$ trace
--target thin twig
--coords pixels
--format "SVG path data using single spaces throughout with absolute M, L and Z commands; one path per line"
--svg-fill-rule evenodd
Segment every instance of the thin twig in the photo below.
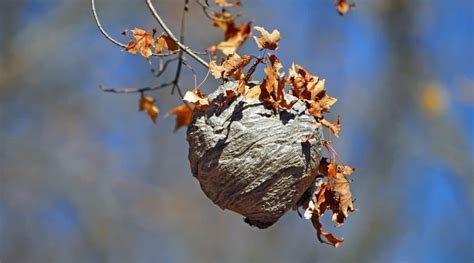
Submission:
M 111 88 L 107 88 L 101 85 L 99 87 L 102 91 L 107 92 L 115 93 L 120 94 L 140 93 L 141 93 L 149 91 L 152 91 L 167 87 L 176 84 L 173 82 L 167 82 L 169 83 L 164 83 L 157 86 L 151 87 L 147 87 L 136 89 L 137 88 L 118 89 Z
M 205 83 L 210 74 L 210 70 L 208 70 L 205 77 L 203 79 L 196 87 L 198 89 Z
M 245 74 L 244 82 L 246 83 L 248 82 L 255 71 L 257 67 L 262 61 L 265 57 L 261 56 L 263 57 L 252 57 L 256 59 L 254 62 L 254 63 L 249 69 L 246 75 Z
M 116 40 L 107 33 L 101 24 L 99 19 L 97 13 L 95 5 L 95 0 L 91 0 L 92 12 L 97 26 L 99 30 L 105 37 L 107 39 L 113 43 L 114 44 L 125 49 L 129 46 Z M 165 56 L 170 56 L 178 53 L 176 50 L 175 52 L 163 53 L 157 54 L 159 53 L 152 53 L 152 56 L 164 57 Z
M 200 83 L 195 87 L 198 89 L 203 85 L 209 76 L 210 74 L 210 69 L 208 68 L 206 75 Z M 208 58 L 210 62 L 211 59 L 210 54 L 208 54 Z M 206 2 L 207 4 L 207 1 Z
M 152 68 L 152 73 L 153 73 L 155 77 L 159 78 L 166 70 L 168 65 L 172 62 L 179 59 L 177 58 L 179 57 L 176 57 L 165 61 L 163 65 L 160 67 L 159 71 L 157 71 L 153 69 Z
M 194 87 L 198 86 L 197 85 L 197 77 L 196 73 L 192 67 L 187 63 L 185 61 L 181 62 L 192 72 L 194 79 Z
M 176 38 L 172 32 L 167 26 L 158 14 L 156 10 L 151 2 L 151 0 L 146 0 L 146 3 L 152 14 L 159 24 L 172 40 L 176 42 L 180 49 L 189 55 L 198 62 L 207 68 L 209 68 L 209 64 L 197 55 L 190 48 L 185 46 Z
M 171 94 L 174 94 L 174 89 L 178 89 L 179 94 L 183 92 L 180 92 L 179 80 L 181 72 L 182 65 L 184 60 L 183 54 L 184 55 L 182 48 L 180 50 L 178 58 L 179 59 L 174 80 L 175 84 L 171 90 Z M 189 0 L 185 0 L 183 9 L 183 13 L 181 18 L 180 31 L 180 37 L 179 42 L 184 43 L 185 27 L 186 17 L 188 10 L 189 6 Z
M 200 5 L 205 16 L 209 19 L 213 21 L 223 22 L 227 22 L 232 21 L 236 18 L 240 16 L 240 14 L 237 14 L 236 17 L 227 18 L 219 18 L 213 15 L 209 14 L 209 9 L 211 8 L 208 2 L 203 3 L 199 0 L 196 0 L 197 4 Z
M 110 41 L 116 45 L 120 47 L 125 48 L 128 46 L 122 43 L 121 43 L 113 38 L 105 31 L 100 22 L 96 11 L 95 4 L 95 0 L 91 0 L 92 10 L 95 21 L 97 26 L 102 34 Z

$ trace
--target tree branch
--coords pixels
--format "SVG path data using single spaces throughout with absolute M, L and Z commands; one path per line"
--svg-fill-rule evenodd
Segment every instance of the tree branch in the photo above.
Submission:
M 100 22 L 96 11 L 95 4 L 95 0 L 91 0 L 92 10 L 93 15 L 97 26 L 102 34 L 110 41 L 116 45 L 120 47 L 125 48 L 128 46 L 118 41 L 113 38 L 105 31 Z
M 192 50 L 188 47 L 184 46 L 175 36 L 172 32 L 167 26 L 158 14 L 156 10 L 151 2 L 151 0 L 146 0 L 146 3 L 152 14 L 162 28 L 168 35 L 171 39 L 176 42 L 180 49 L 189 55 L 198 62 L 204 66 L 204 67 L 209 68 L 209 67 L 208 63 L 201 58 Z
M 122 48 L 126 49 L 127 47 L 127 45 L 120 42 L 116 40 L 107 33 L 101 24 L 99 19 L 97 13 L 95 5 L 95 0 L 91 0 L 92 12 L 97 26 L 99 30 L 104 36 L 107 39 L 114 44 Z M 163 57 L 164 56 L 168 56 L 173 55 L 179 53 L 177 52 L 169 52 L 171 53 L 166 53 L 162 54 L 152 53 L 152 56 L 159 56 Z
M 115 93 L 120 94 L 140 93 L 141 93 L 149 91 L 152 91 L 167 87 L 176 84 L 173 82 L 167 82 L 169 83 L 164 83 L 157 86 L 151 87 L 146 87 L 137 89 L 135 88 L 117 89 L 111 88 L 107 88 L 101 85 L 99 87 L 102 91 L 107 92 Z

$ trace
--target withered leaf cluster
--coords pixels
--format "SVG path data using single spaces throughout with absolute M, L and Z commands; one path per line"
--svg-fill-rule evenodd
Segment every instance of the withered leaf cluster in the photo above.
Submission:
M 346 177 L 352 174 L 356 170 L 353 168 L 345 165 L 337 164 L 334 160 L 330 160 L 327 158 L 323 158 L 320 163 L 319 167 L 319 171 L 326 179 L 322 184 L 319 191 L 304 205 L 306 208 L 305 216 L 310 215 L 311 220 L 317 231 L 317 236 L 319 241 L 330 244 L 336 247 L 342 243 L 344 239 L 339 239 L 335 237 L 330 233 L 323 230 L 322 226 L 319 221 L 319 218 L 328 210 L 332 211 L 332 221 L 335 222 L 337 227 L 343 225 L 350 212 L 354 212 L 353 200 L 350 188 L 351 181 Z
M 168 114 L 176 116 L 176 123 L 175 130 L 189 125 L 194 111 L 203 111 L 213 103 L 219 107 L 231 103 L 237 96 L 241 96 L 248 100 L 258 100 L 268 107 L 272 109 L 275 114 L 292 108 L 295 103 L 299 101 L 306 105 L 308 113 L 314 117 L 314 127 L 321 125 L 338 138 L 341 131 L 341 125 L 339 116 L 333 123 L 323 116 L 330 111 L 337 99 L 328 95 L 325 88 L 325 80 L 314 75 L 298 64 L 292 64 L 286 73 L 280 60 L 276 55 L 268 52 L 278 49 L 281 36 L 279 31 L 275 29 L 270 32 L 262 27 L 253 27 L 258 35 L 253 37 L 258 48 L 264 51 L 260 57 L 251 55 L 240 55 L 236 52 L 252 35 L 251 22 L 237 23 L 238 16 L 227 11 L 231 8 L 241 6 L 241 1 L 214 0 L 215 5 L 221 8 L 221 12 L 212 12 L 210 16 L 213 26 L 221 29 L 224 33 L 224 41 L 207 48 L 213 59 L 209 63 L 209 73 L 216 79 L 237 81 L 239 84 L 237 90 L 227 90 L 223 101 L 210 101 L 206 95 L 197 87 L 185 93 L 183 97 L 184 104 L 171 109 Z M 350 213 L 355 211 L 352 194 L 350 188 L 351 180 L 347 178 L 356 170 L 346 165 L 338 163 L 335 151 L 330 141 L 323 142 L 330 153 L 330 158 L 322 158 L 319 167 L 319 174 L 323 177 L 323 182 L 313 195 L 305 201 L 302 205 L 305 210 L 304 217 L 310 219 L 316 230 L 318 241 L 338 247 L 343 240 L 324 230 L 319 219 L 328 211 L 332 212 L 332 220 L 338 227 L 344 224 Z M 133 54 L 139 53 L 148 60 L 152 55 L 161 54 L 166 51 L 173 53 L 179 52 L 179 45 L 170 37 L 164 33 L 155 38 L 156 31 L 149 33 L 142 29 L 135 28 L 123 33 L 130 36 L 130 40 L 125 50 Z M 139 103 L 139 110 L 146 112 L 152 121 L 155 123 L 160 110 L 155 106 L 155 99 L 141 92 Z M 259 65 L 263 65 L 264 78 L 257 84 L 249 88 L 248 84 Z M 346 0 L 336 0 L 336 9 L 342 15 L 346 14 L 353 5 Z M 217 59 L 216 53 L 217 49 L 225 56 L 221 59 Z M 305 143 L 312 138 L 301 138 L 301 143 Z
M 218 62 L 212 59 L 209 69 L 211 74 L 217 79 L 234 80 L 239 82 L 239 89 L 226 93 L 229 102 L 236 96 L 243 96 L 247 99 L 254 100 L 259 100 L 271 108 L 276 113 L 286 109 L 291 109 L 298 100 L 304 102 L 309 112 L 315 119 L 314 126 L 322 125 L 338 138 L 341 129 L 339 116 L 334 122 L 328 121 L 323 115 L 330 111 L 332 106 L 336 103 L 337 99 L 328 95 L 325 88 L 325 80 L 312 74 L 298 64 L 293 64 L 289 69 L 287 75 L 281 71 L 283 67 L 278 57 L 274 54 L 268 54 L 261 58 L 248 55 L 241 56 L 234 52 Z M 317 240 L 338 247 L 344 240 L 336 238 L 333 234 L 324 230 L 319 220 L 327 210 L 333 212 L 332 219 L 339 227 L 345 222 L 350 212 L 355 211 L 350 186 L 351 181 L 345 177 L 355 172 L 353 168 L 337 163 L 334 157 L 321 159 L 319 172 L 325 179 L 319 190 L 303 205 L 305 211 L 305 218 L 310 219 L 317 232 Z M 270 50 L 277 50 L 280 34 L 276 29 L 270 33 L 261 27 L 253 28 L 261 33 L 261 37 L 255 37 L 255 41 L 259 48 Z M 209 106 L 210 101 L 196 88 L 185 95 L 185 101 L 194 105 L 196 110 L 202 110 Z M 260 83 L 249 89 L 246 85 L 258 64 L 263 64 L 265 77 Z M 330 141 L 326 141 L 326 146 L 331 154 L 335 154 Z M 287 101 L 287 94 L 297 98 L 297 100 Z M 253 66 L 246 70 L 253 60 Z M 309 138 L 301 138 L 303 142 Z
M 153 53 L 158 54 L 162 54 L 165 49 L 169 50 L 171 52 L 175 52 L 179 50 L 179 48 L 177 44 L 174 40 L 164 33 L 163 33 L 156 38 L 154 38 L 155 33 L 151 34 L 142 29 L 138 28 L 134 28 L 134 29 L 130 31 L 133 38 L 130 38 L 129 42 L 125 50 L 133 54 L 139 53 L 148 60 L 152 55 Z M 128 31 L 124 31 L 124 34 L 129 34 Z

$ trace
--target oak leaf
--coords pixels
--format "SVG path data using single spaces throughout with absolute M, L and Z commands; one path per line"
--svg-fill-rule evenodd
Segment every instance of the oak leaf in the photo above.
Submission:
M 183 100 L 190 103 L 194 105 L 195 109 L 199 110 L 203 110 L 207 108 L 209 106 L 209 102 L 208 99 L 205 94 L 204 94 L 198 89 L 196 88 L 191 91 L 187 91 L 184 96 Z
M 235 53 L 238 48 L 250 37 L 251 33 L 251 22 L 236 25 L 235 18 L 230 12 L 224 11 L 221 13 L 213 13 L 212 20 L 213 18 L 213 25 L 220 28 L 224 31 L 224 41 L 220 42 L 217 46 L 218 49 L 222 51 L 225 55 L 229 55 Z
M 336 224 L 337 228 L 342 225 L 350 213 L 355 211 L 353 204 L 352 194 L 350 190 L 351 181 L 345 177 L 351 174 L 356 170 L 349 166 L 338 164 L 333 161 L 329 162 L 327 158 L 322 158 L 319 167 L 319 172 L 327 177 L 327 181 L 323 183 L 318 193 L 315 193 L 317 201 L 315 206 L 316 216 L 322 216 L 327 209 L 331 210 L 333 212 L 332 219 Z
M 159 110 L 154 104 L 156 100 L 152 97 L 150 96 L 146 96 L 142 94 L 139 101 L 139 111 L 147 111 L 147 113 L 151 120 L 155 123 L 159 113 Z
M 255 40 L 260 50 L 264 49 L 275 50 L 278 48 L 278 43 L 281 39 L 280 32 L 276 29 L 272 31 L 272 33 L 267 32 L 263 27 L 259 27 L 257 26 L 253 28 L 257 31 L 260 32 L 262 36 L 260 37 L 254 37 Z
M 329 129 L 336 137 L 339 137 L 339 134 L 341 130 L 340 124 L 340 120 L 339 115 L 334 123 L 332 123 L 330 122 L 325 119 L 324 118 L 320 120 L 321 124 L 325 127 Z
M 155 43 L 153 39 L 153 35 L 146 32 L 145 30 L 137 28 L 134 28 L 134 29 L 130 31 L 132 32 L 134 39 L 130 39 L 130 40 L 125 50 L 131 53 L 131 54 L 135 54 L 138 52 L 144 57 L 148 60 L 152 54 L 151 48 L 155 46 Z
M 333 197 L 333 195 L 330 184 L 328 182 L 324 182 L 321 187 L 319 193 L 316 193 L 317 198 L 317 202 L 315 206 L 316 215 L 318 216 L 322 216 L 328 208 L 329 209 L 330 209 L 332 204 L 334 204 Z
M 160 54 L 164 49 L 168 49 L 169 51 L 174 52 L 179 50 L 179 46 L 177 44 L 171 37 L 166 34 L 162 33 L 156 40 L 155 43 L 155 53 Z
M 342 225 L 350 212 L 356 211 L 353 206 L 352 194 L 350 190 L 350 185 L 351 181 L 347 179 L 343 173 L 338 172 L 333 180 L 332 185 L 332 190 L 337 193 L 336 199 L 338 205 L 333 214 L 332 219 L 336 223 L 338 227 Z
M 172 114 L 175 115 L 176 119 L 175 131 L 182 127 L 186 127 L 190 125 L 192 114 L 192 109 L 187 104 L 183 104 L 181 105 L 176 107 L 172 109 L 168 112 L 168 115 Z
M 266 75 L 266 77 L 263 81 L 260 86 L 260 100 L 268 104 L 272 107 L 275 112 L 278 112 L 281 107 L 289 109 L 294 105 L 287 102 L 285 98 L 285 93 L 284 89 L 286 82 L 286 80 L 283 74 L 278 71 L 282 68 L 282 65 L 277 57 L 273 54 L 269 54 L 268 57 L 270 63 L 266 63 L 264 71 Z
M 219 79 L 231 77 L 237 80 L 243 79 L 244 75 L 242 72 L 243 68 L 250 62 L 251 58 L 248 54 L 241 57 L 236 53 L 229 55 L 221 62 L 221 65 L 218 65 L 214 60 L 209 63 L 209 69 L 212 75 L 217 79 Z
M 295 96 L 302 99 L 315 100 L 318 95 L 323 92 L 325 88 L 324 83 L 325 85 L 325 80 L 313 75 L 305 70 L 303 67 L 297 64 L 293 64 L 289 70 L 288 83 L 293 86 L 292 93 Z
M 238 27 L 232 27 L 230 31 L 226 32 L 226 34 L 225 41 L 221 42 L 217 45 L 217 48 L 223 52 L 226 55 L 232 54 L 236 52 L 237 48 L 238 48 L 250 37 L 251 33 L 251 22 L 247 22 L 249 23 L 239 25 Z
M 344 15 L 355 5 L 349 3 L 348 0 L 336 0 L 336 9 L 340 15 Z

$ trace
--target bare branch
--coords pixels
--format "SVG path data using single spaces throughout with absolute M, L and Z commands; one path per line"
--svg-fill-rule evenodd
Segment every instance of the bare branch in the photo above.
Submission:
M 111 88 L 107 88 L 101 85 L 99 87 L 102 91 L 107 92 L 115 93 L 120 94 L 140 93 L 141 93 L 149 91 L 152 91 L 167 87 L 176 84 L 173 82 L 167 82 L 169 83 L 164 83 L 157 86 L 151 87 L 147 87 L 136 89 L 137 88 L 118 89 Z
M 127 45 L 120 42 L 116 40 L 107 33 L 101 24 L 99 19 L 97 13 L 95 5 L 95 0 L 91 0 L 92 12 L 97 26 L 100 31 L 105 37 L 107 39 L 113 43 L 114 44 L 122 48 L 126 49 L 127 47 Z M 173 55 L 178 53 L 178 51 L 173 52 L 161 54 L 153 53 L 152 52 L 152 56 L 160 56 L 160 57 Z
M 158 78 L 159 77 L 166 71 L 168 65 L 172 62 L 179 59 L 178 57 L 174 57 L 174 58 L 166 60 L 160 67 L 161 68 L 157 71 L 154 69 L 152 69 L 152 74 L 153 72 L 154 76 Z
M 104 29 L 101 24 L 97 15 L 96 9 L 95 6 L 95 0 L 91 0 L 92 10 L 93 15 L 97 26 L 102 34 L 110 41 L 116 45 L 120 47 L 125 48 L 128 46 L 116 40 L 109 35 Z
M 176 42 L 180 49 L 189 55 L 198 62 L 207 68 L 209 68 L 209 67 L 208 63 L 201 58 L 192 50 L 188 47 L 184 46 L 175 36 L 167 26 L 158 14 L 156 10 L 151 2 L 151 0 L 146 0 L 146 3 L 152 14 L 159 24 L 172 40 Z

